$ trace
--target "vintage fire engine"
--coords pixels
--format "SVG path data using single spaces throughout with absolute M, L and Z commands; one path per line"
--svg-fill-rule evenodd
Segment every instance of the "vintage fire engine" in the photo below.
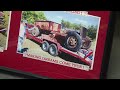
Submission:
M 88 30 L 84 27 L 80 28 L 82 29 L 78 31 L 79 30 L 70 30 L 68 29 L 64 30 L 66 29 L 62 30 L 61 28 L 61 24 L 50 21 L 36 21 L 35 24 L 36 28 L 33 30 L 31 32 L 32 35 L 37 37 L 38 36 L 44 34 L 49 35 L 53 38 L 57 38 L 55 39 L 64 47 L 70 50 L 75 52 L 79 50 L 80 48 L 85 49 L 89 49 L 91 45 L 91 39 L 86 35 L 87 31 Z
M 26 37 L 35 41 L 41 44 L 41 47 L 43 51 L 49 52 L 49 54 L 53 56 L 57 56 L 58 54 L 63 52 L 72 56 L 76 58 L 80 59 L 80 62 L 81 61 L 90 66 L 91 66 L 92 62 L 92 58 L 89 58 L 93 56 L 93 51 L 89 49 L 91 45 L 91 40 L 90 38 L 86 36 L 87 29 L 84 27 L 81 28 L 80 32 L 73 30 L 62 30 L 61 28 L 61 24 L 56 23 L 51 21 L 37 21 L 33 24 L 35 25 L 29 25 L 28 23 L 28 27 L 30 28 L 33 27 L 35 28 L 31 30 L 27 30 Z M 86 52 L 87 50 L 87 53 L 85 54 L 81 52 Z

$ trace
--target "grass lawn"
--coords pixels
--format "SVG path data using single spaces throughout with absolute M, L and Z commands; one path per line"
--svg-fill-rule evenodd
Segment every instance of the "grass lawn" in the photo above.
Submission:
M 0 47 L 4 47 L 5 49 L 6 45 L 6 41 L 7 37 L 0 33 Z
M 94 50 L 95 48 L 96 41 L 95 38 L 92 42 L 92 44 L 90 48 L 90 49 Z
M 59 57 L 57 55 L 56 57 L 52 56 L 47 52 L 43 51 L 39 45 L 40 44 L 37 44 L 32 41 L 28 39 L 25 39 L 23 46 L 23 48 L 27 48 L 25 47 L 29 48 L 28 53 L 35 55 L 44 57 L 58 60 L 64 60 Z

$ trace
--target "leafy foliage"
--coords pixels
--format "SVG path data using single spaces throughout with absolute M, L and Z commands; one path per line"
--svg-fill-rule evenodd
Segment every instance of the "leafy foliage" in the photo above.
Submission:
M 80 24 L 73 23 L 63 20 L 61 20 L 62 28 L 67 28 L 77 30 L 81 30 L 81 27 L 84 25 Z M 96 38 L 97 26 L 91 25 L 93 26 L 88 26 L 87 29 L 88 27 L 87 36 L 88 36 L 92 39 L 95 39 Z
M 29 22 L 27 23 L 32 23 L 32 24 L 37 20 L 47 20 L 43 12 L 41 11 L 37 12 L 39 11 L 23 11 L 23 15 L 22 18 L 23 20 L 27 20 Z
M 9 19 L 9 11 L 3 11 L 3 23 L 0 24 L 0 28 L 4 28 L 8 29 Z
M 95 26 L 91 25 L 93 26 L 88 26 L 88 30 L 87 34 L 91 39 L 95 39 L 96 37 L 97 30 L 97 26 Z
M 23 11 L 22 19 L 25 20 L 29 21 L 27 22 L 33 24 L 35 24 L 33 23 L 37 20 L 47 20 L 46 16 L 45 16 L 43 11 L 38 11 L 40 12 L 36 11 Z M 66 21 L 62 19 L 61 22 L 62 28 L 65 28 L 77 30 L 81 30 L 81 28 L 83 25 L 82 24 L 72 23 L 68 21 Z M 86 27 L 88 28 L 87 37 L 88 35 L 91 39 L 95 39 L 96 38 L 97 26 L 92 26 L 94 25 Z
M 62 28 L 67 28 L 76 30 L 80 30 L 81 26 L 81 24 L 72 23 L 68 21 L 62 20 L 61 19 Z

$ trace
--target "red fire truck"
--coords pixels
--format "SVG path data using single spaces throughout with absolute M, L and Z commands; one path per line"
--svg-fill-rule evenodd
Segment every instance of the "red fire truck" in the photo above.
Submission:
M 82 27 L 80 32 L 78 32 L 74 30 L 62 30 L 61 28 L 61 24 L 56 23 L 51 21 L 36 21 L 34 25 L 34 29 L 31 30 L 26 33 L 26 37 L 30 39 L 34 40 L 42 45 L 41 46 L 41 47 L 43 51 L 49 52 L 49 54 L 53 56 L 57 56 L 58 54 L 63 52 L 72 56 L 80 60 L 86 64 L 90 66 L 91 66 L 92 62 L 92 60 L 88 57 L 93 56 L 93 51 L 91 50 L 89 50 L 90 45 L 91 47 L 91 42 L 90 38 L 86 36 L 87 29 L 84 27 Z M 82 50 L 86 50 L 89 52 L 85 54 L 80 51 Z

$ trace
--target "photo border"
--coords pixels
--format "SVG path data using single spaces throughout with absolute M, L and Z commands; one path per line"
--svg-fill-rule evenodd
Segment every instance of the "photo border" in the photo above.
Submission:
M 99 20 L 97 30 L 96 37 L 94 50 L 93 55 L 93 59 L 92 64 L 90 70 L 93 70 L 95 57 L 96 53 L 96 49 L 98 40 L 99 35 L 98 35 L 100 30 L 101 18 L 101 17 L 90 15 L 88 16 L 92 16 L 98 18 L 99 18 Z
M 7 34 L 6 45 L 4 50 L 7 50 L 8 47 L 9 37 L 10 30 L 11 18 L 12 11 L 9 11 L 9 16 L 8 29 Z
M 97 18 L 100 20 L 96 23 L 99 23 L 96 25 L 98 25 L 96 33 L 95 44 L 93 52 L 93 58 L 91 66 L 92 67 L 88 70 L 93 70 L 94 63 L 95 57 L 96 53 L 95 55 L 97 45 L 98 37 L 100 36 L 98 36 L 100 28 L 101 21 L 101 17 L 92 15 L 88 13 L 88 15 L 83 15 L 71 13 L 69 12 L 70 13 L 63 11 L 66 13 L 71 14 L 78 15 L 86 17 L 90 17 Z M 22 54 L 23 56 L 23 58 L 24 56 L 25 58 L 24 53 L 21 53 L 16 50 L 16 51 L 18 54 Z M 21 13 L 21 19 L 19 20 L 21 20 L 23 15 L 23 10 Z M 30 56 L 31 59 L 35 59 L 36 58 L 31 58 Z M 68 61 L 68 62 L 73 63 L 73 62 Z M 45 60 L 40 60 L 43 61 Z M 48 62 L 51 63 L 53 62 Z M 57 64 L 60 65 L 62 64 Z M 64 66 L 66 65 L 61 65 Z M 18 29 L 20 30 L 20 28 Z M 76 64 L 78 64 L 77 62 Z M 67 67 L 69 67 L 68 65 Z M 20 22 L 21 22 L 22 21 L 20 21 Z M 19 31 L 19 32 L 20 32 L 21 31 Z M 29 53 L 28 52 L 28 54 L 29 54 Z M 30 57 L 27 57 L 28 58 Z M 81 64 L 80 63 L 80 65 L 81 65 Z M 76 67 L 76 69 L 77 69 L 77 68 Z M 81 68 L 81 70 L 82 70 L 82 69 Z
M 17 51 L 18 47 L 19 38 L 20 28 L 20 24 L 19 26 L 19 30 L 17 42 L 17 46 L 16 53 L 19 54 L 23 55 L 24 54 Z M 19 23 L 21 24 L 22 16 L 23 11 L 22 10 L 20 19 Z

